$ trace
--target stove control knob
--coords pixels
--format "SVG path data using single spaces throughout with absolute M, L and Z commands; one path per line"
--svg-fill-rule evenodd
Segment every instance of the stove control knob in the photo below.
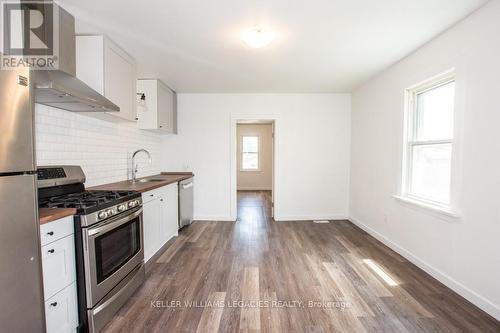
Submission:
M 136 206 L 139 205 L 140 205 L 140 201 L 137 199 L 134 201 Z
M 120 204 L 117 209 L 118 209 L 118 212 L 122 212 L 126 210 L 127 208 L 128 207 L 124 204 Z
M 108 213 L 106 211 L 102 211 L 98 213 L 98 218 L 100 219 L 104 219 L 108 217 Z
M 108 216 L 110 216 L 114 214 L 112 209 L 108 209 L 106 212 Z
M 136 202 L 135 201 L 131 201 L 128 203 L 128 207 L 131 208 L 135 207 L 136 206 Z

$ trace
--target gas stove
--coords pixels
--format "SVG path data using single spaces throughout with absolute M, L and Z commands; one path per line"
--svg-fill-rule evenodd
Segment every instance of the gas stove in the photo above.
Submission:
M 39 206 L 43 208 L 73 208 L 77 209 L 77 214 L 84 215 L 106 208 L 110 207 L 123 202 L 139 197 L 138 193 L 130 191 L 85 191 L 83 192 L 73 193 L 40 199 L 39 202 Z M 136 205 L 131 204 L 131 208 Z
M 142 205 L 142 202 L 140 193 L 131 191 L 87 191 L 84 186 L 85 176 L 82 170 L 79 166 L 55 166 L 51 167 L 41 167 L 37 169 L 38 180 L 39 208 L 75 208 L 84 228 Z

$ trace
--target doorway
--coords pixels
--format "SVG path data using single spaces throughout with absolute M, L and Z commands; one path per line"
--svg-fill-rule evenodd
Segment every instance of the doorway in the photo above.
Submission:
M 257 214 L 261 213 L 270 218 L 274 216 L 273 190 L 274 178 L 274 121 L 266 120 L 254 121 L 246 120 L 236 122 L 236 183 L 237 213 L 240 220 L 243 213 L 253 212 Z

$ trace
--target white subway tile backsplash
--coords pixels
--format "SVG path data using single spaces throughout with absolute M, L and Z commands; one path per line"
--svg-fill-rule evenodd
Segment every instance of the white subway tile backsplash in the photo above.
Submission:
M 87 177 L 86 185 L 90 186 L 123 180 L 130 178 L 131 172 L 130 157 L 134 150 L 141 148 L 147 149 L 152 154 L 152 163 L 149 164 L 147 157 L 141 154 L 137 156 L 136 160 L 139 165 L 138 177 L 160 173 L 162 136 L 159 134 L 138 130 L 133 123 L 111 123 L 79 114 L 37 104 L 35 108 L 36 145 L 37 165 L 61 165 L 70 164 L 81 165 Z

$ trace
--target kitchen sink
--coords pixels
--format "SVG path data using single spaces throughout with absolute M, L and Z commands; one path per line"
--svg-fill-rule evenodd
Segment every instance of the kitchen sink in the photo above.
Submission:
M 140 179 L 138 180 L 135 181 L 139 183 L 156 182 L 161 182 L 166 180 L 163 179 Z

